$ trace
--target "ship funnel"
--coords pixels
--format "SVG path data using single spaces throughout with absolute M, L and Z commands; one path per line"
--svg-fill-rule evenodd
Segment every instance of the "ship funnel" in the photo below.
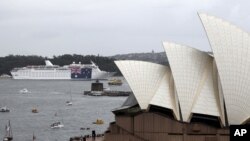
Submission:
M 53 65 L 49 60 L 45 60 L 46 67 L 47 66 L 53 66 Z

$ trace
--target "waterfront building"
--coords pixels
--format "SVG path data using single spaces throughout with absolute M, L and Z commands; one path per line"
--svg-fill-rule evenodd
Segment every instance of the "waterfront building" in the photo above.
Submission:
M 201 13 L 199 15 L 208 37 L 212 50 L 212 54 L 195 49 L 191 47 L 170 42 L 164 42 L 163 45 L 169 62 L 169 66 L 165 66 L 153 63 L 138 61 L 115 61 L 116 64 L 126 79 L 133 92 L 124 103 L 121 107 L 112 111 L 115 115 L 115 122 L 111 123 L 109 128 L 105 135 L 105 141 L 197 141 L 229 141 L 229 126 L 236 124 L 247 124 L 250 120 L 250 97 L 249 93 L 250 89 L 250 37 L 248 33 L 237 27 L 223 20 L 216 17 Z

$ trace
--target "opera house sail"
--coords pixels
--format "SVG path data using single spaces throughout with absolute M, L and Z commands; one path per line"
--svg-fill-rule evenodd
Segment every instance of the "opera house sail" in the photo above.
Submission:
M 127 81 L 133 93 L 128 98 L 121 107 L 113 110 L 116 121 L 110 124 L 109 130 L 105 133 L 105 140 L 110 141 L 122 140 L 143 141 L 192 141 L 196 140 L 203 141 L 229 141 L 229 126 L 236 124 L 246 124 L 250 122 L 250 89 L 250 38 L 249 33 L 245 32 L 241 29 L 221 19 L 203 13 L 199 15 L 205 30 L 212 49 L 212 53 L 204 52 L 191 47 L 170 42 L 164 42 L 163 45 L 169 64 L 168 66 L 148 62 L 128 60 L 114 61 Z
M 223 117 L 223 113 L 219 101 L 220 103 L 218 92 L 213 83 L 215 78 L 213 72 L 213 61 L 212 57 L 205 53 L 193 48 L 185 46 L 172 43 L 165 42 L 163 43 L 169 62 L 170 67 L 171 67 L 177 93 L 179 97 L 179 101 L 181 108 L 183 121 L 188 122 L 191 120 L 191 114 L 195 113 L 214 116 L 219 117 Z M 224 122 L 223 118 L 221 120 Z
M 250 94 L 249 96 L 250 88 L 250 61 L 250 38 L 249 33 L 245 32 L 241 29 L 221 19 L 205 14 L 199 14 L 200 17 L 206 31 L 214 56 L 217 66 L 220 79 L 225 100 L 226 107 L 228 116 L 228 120 L 230 124 L 241 124 L 247 121 L 250 117 Z
M 148 109 L 150 105 L 161 106 L 159 107 L 167 108 L 173 110 L 174 114 L 174 116 L 179 120 L 179 116 L 178 105 L 176 101 L 177 100 L 177 96 L 175 96 L 174 92 L 171 92 L 170 81 L 171 74 L 169 68 L 165 66 L 157 64 L 147 62 L 139 61 L 115 61 L 116 65 L 117 65 L 128 82 L 134 94 L 136 99 L 138 102 L 140 109 L 144 110 Z M 129 65 L 129 70 L 128 68 Z

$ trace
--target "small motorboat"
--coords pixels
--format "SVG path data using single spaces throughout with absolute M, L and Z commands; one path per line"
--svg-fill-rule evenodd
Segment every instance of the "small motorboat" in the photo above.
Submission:
M 10 112 L 10 109 L 7 108 L 7 106 L 2 107 L 0 108 L 0 112 Z
M 27 88 L 23 88 L 25 89 L 21 89 L 19 92 L 19 93 L 24 94 L 30 93 Z
M 87 128 L 81 127 L 80 130 L 90 130 L 90 128 L 88 126 Z
M 73 105 L 72 101 L 66 101 L 66 105 L 68 106 L 72 106 Z
M 100 119 L 98 119 L 94 122 L 92 123 L 95 124 L 99 125 L 104 124 L 104 121 Z
M 31 112 L 34 113 L 38 113 L 38 109 L 34 108 L 32 108 Z
M 13 139 L 12 130 L 10 124 L 10 119 L 8 125 L 6 125 L 5 132 L 6 132 L 4 137 L 3 140 L 4 141 L 12 141 Z
M 56 122 L 52 124 L 49 126 L 53 129 L 63 128 L 65 126 L 60 122 Z
M 73 104 L 72 100 L 72 96 L 71 89 L 70 90 L 70 100 L 66 101 L 66 105 L 68 106 L 72 106 Z
M 86 128 L 81 127 L 80 130 L 85 130 Z

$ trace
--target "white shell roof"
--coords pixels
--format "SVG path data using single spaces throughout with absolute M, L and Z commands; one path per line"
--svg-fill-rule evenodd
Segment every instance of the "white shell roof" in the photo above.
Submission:
M 190 121 L 192 113 L 196 113 L 215 116 L 221 117 L 221 110 L 220 106 L 219 101 L 217 101 L 218 94 L 215 89 L 213 83 L 213 61 L 212 57 L 205 53 L 189 47 L 173 43 L 166 42 L 163 43 L 169 62 L 171 68 L 174 81 L 177 93 L 179 99 L 180 105 L 183 121 Z
M 171 81 L 171 72 L 169 67 L 166 67 L 166 71 L 164 75 L 156 92 L 154 96 L 150 102 L 151 105 L 154 105 L 159 106 L 165 108 L 172 109 L 176 118 L 176 119 L 180 120 L 179 109 L 178 102 L 176 104 L 176 101 L 178 101 L 178 97 L 177 96 L 174 91 L 174 84 L 170 84 L 174 82 Z
M 239 28 L 221 19 L 205 14 L 199 14 L 200 18 L 207 33 L 213 52 L 212 56 L 207 53 L 185 46 L 173 43 L 165 42 L 164 47 L 170 64 L 170 68 L 162 65 L 140 61 L 115 61 L 115 62 L 128 82 L 141 109 L 146 110 L 150 105 L 154 105 L 170 109 L 172 109 L 177 119 L 178 119 L 182 116 L 183 121 L 189 122 L 193 113 L 215 116 L 219 117 L 224 125 L 225 123 L 225 117 L 227 117 L 229 124 L 241 124 L 250 119 L 250 94 L 249 96 L 250 88 L 250 35 Z M 225 101 L 226 112 L 224 110 L 224 103 Z M 224 116 L 225 112 L 228 116 Z M 181 112 L 178 111 L 180 107 Z
M 250 88 L 250 38 L 249 33 L 245 32 L 239 28 L 221 19 L 205 14 L 199 14 L 201 20 L 207 33 L 208 38 L 213 51 L 220 79 L 225 101 L 227 113 L 229 124 L 240 124 L 249 119 L 250 115 L 250 94 L 249 96 Z
M 126 79 L 132 90 L 141 109 L 147 109 L 149 105 L 150 104 L 172 109 L 177 116 L 176 115 L 177 119 L 179 117 L 176 113 L 176 106 L 173 106 L 174 95 L 169 94 L 169 89 L 168 78 L 170 74 L 169 73 L 169 68 L 165 66 L 153 63 L 146 62 L 142 61 L 115 61 L 116 64 Z

